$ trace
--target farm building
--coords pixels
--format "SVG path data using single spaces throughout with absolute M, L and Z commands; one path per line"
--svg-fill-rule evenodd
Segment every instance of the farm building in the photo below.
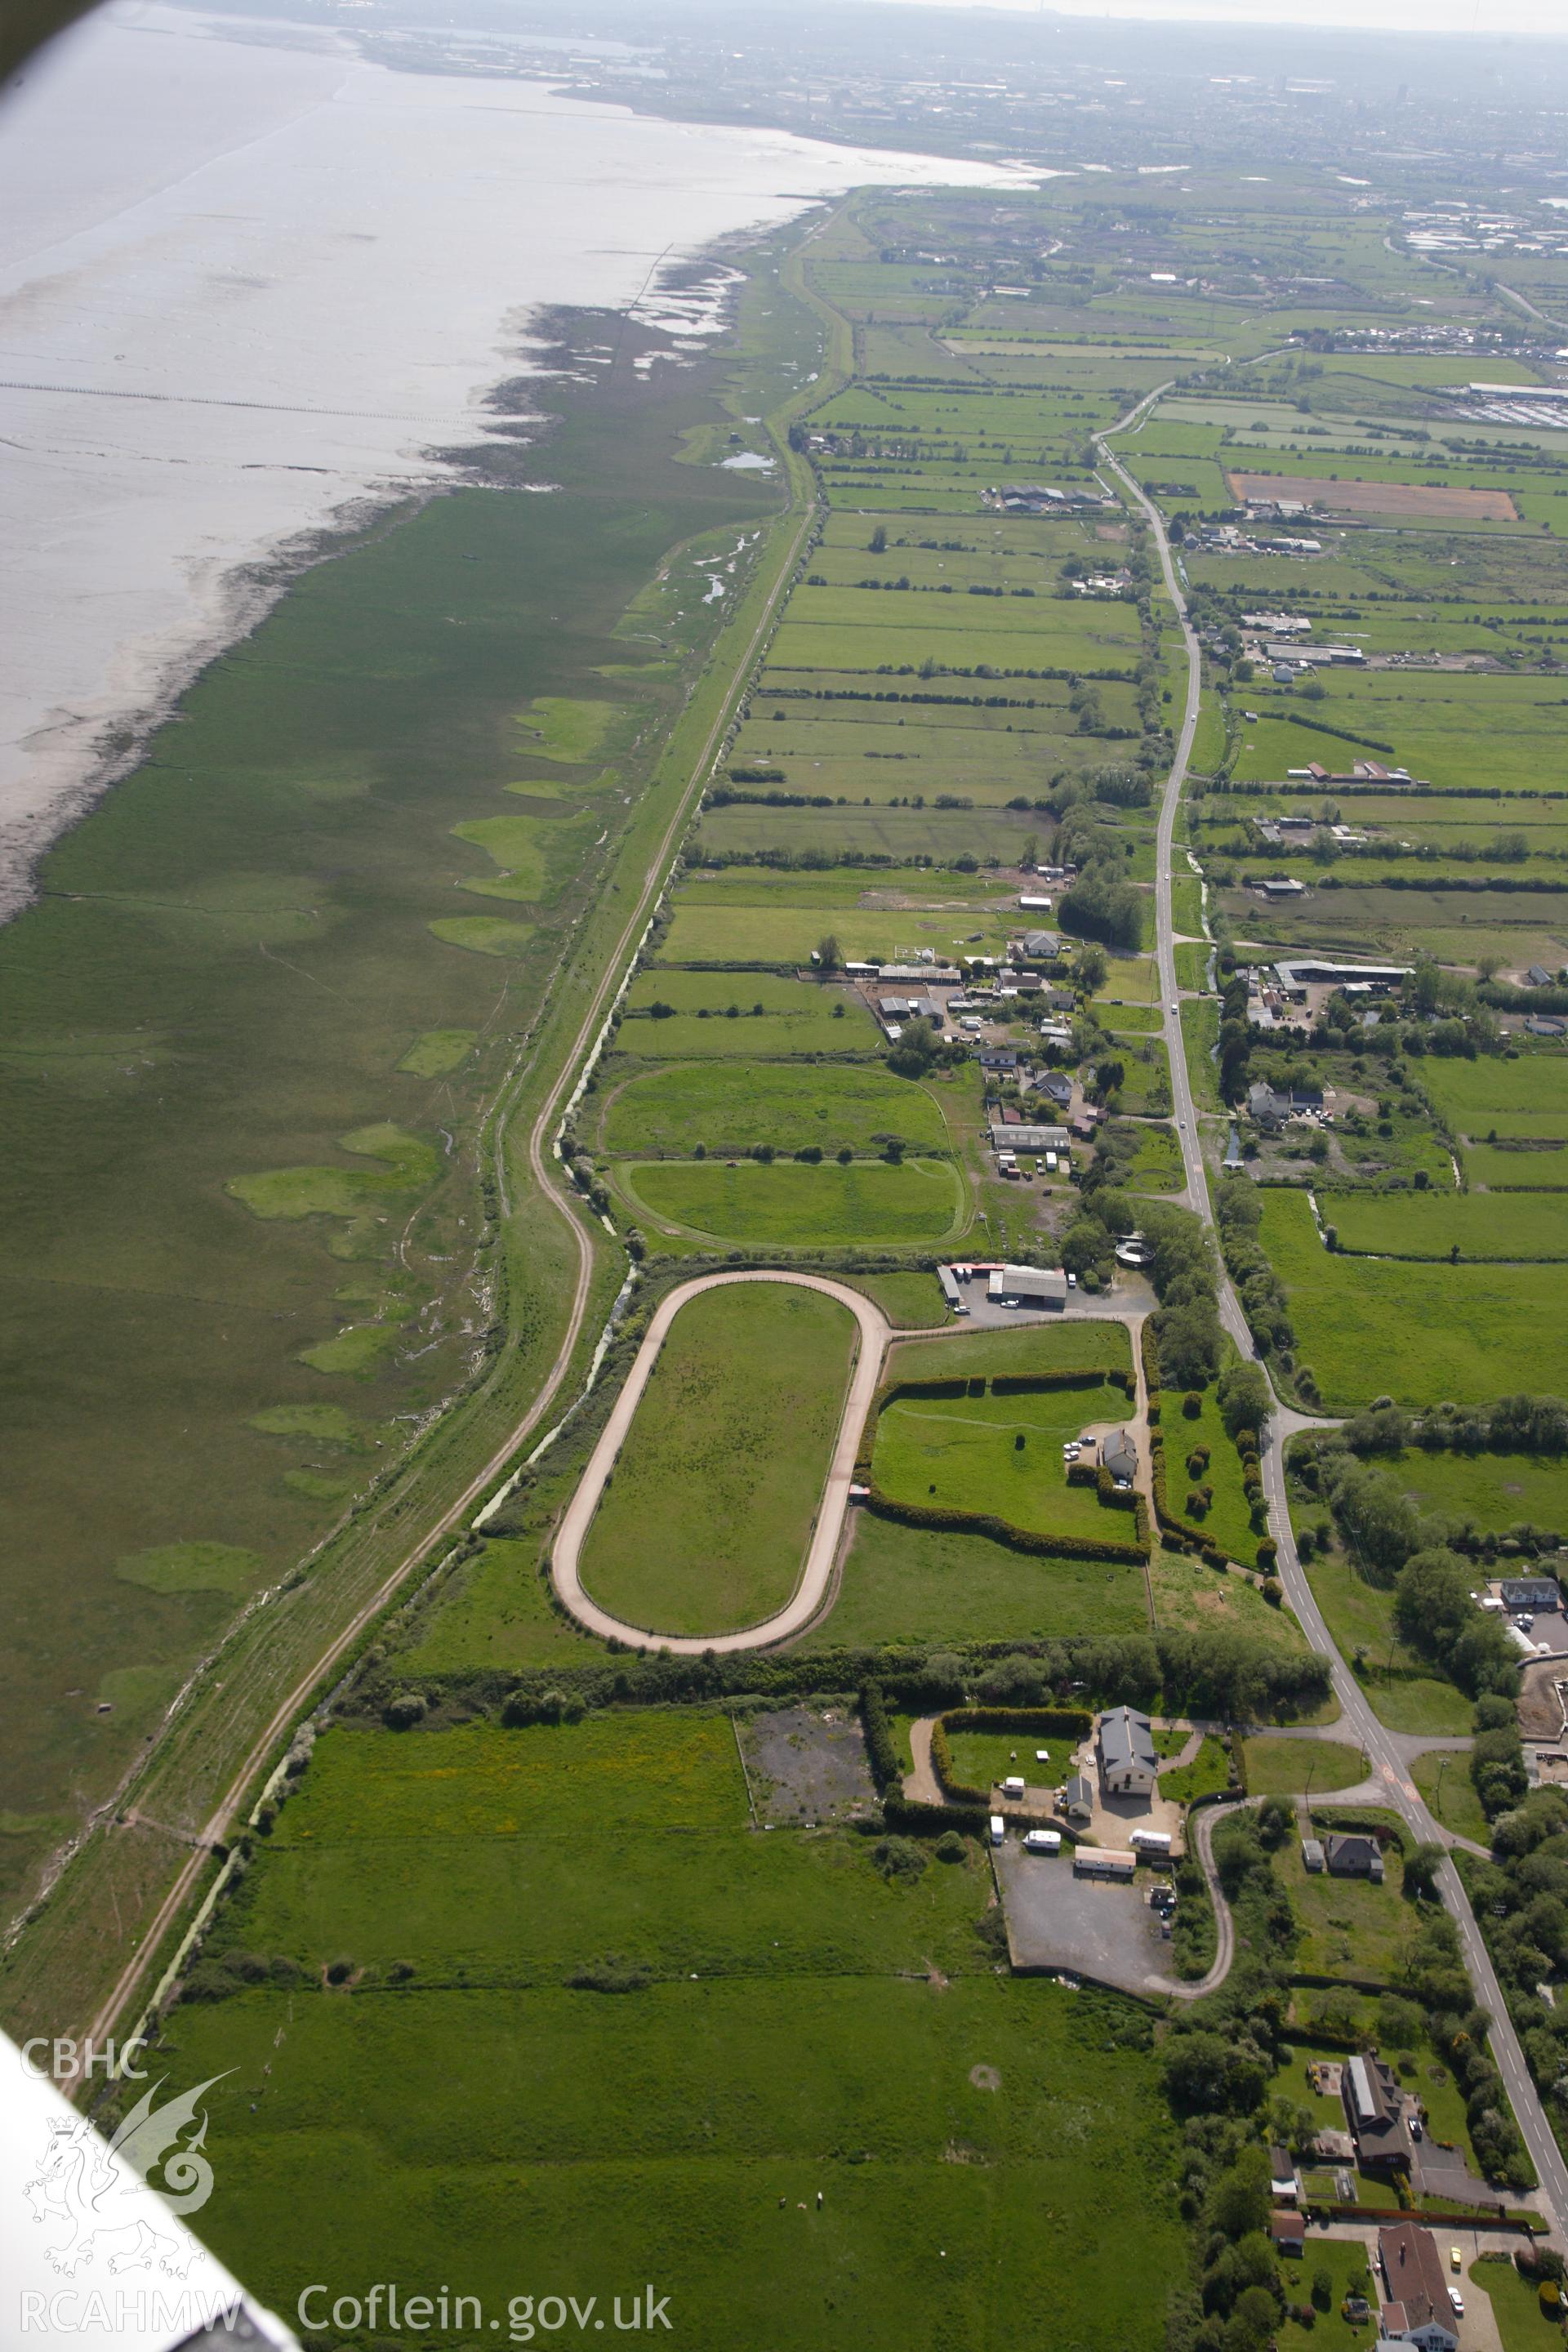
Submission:
M 1068 1148 L 1068 1130 L 1063 1126 L 1029 1124 L 1021 1120 L 1008 1121 L 998 1118 L 991 1120 L 989 1132 L 992 1148 L 996 1150 L 1059 1151 Z
M 1379 2331 L 1382 2339 L 1416 2344 L 1423 2352 L 1457 2352 L 1458 2336 L 1443 2263 L 1430 2231 L 1408 2221 L 1381 2228 L 1378 2234 L 1378 2262 L 1387 2298 L 1380 2315 Z
M 1073 1822 L 1086 1822 L 1092 1818 L 1095 1795 L 1093 1784 L 1086 1775 L 1077 1774 L 1068 1780 L 1063 1792 L 1062 1806 L 1067 1817 Z
M 1101 1716 L 1099 1735 L 1101 1772 L 1110 1793 L 1152 1795 L 1158 1778 L 1158 1760 L 1153 1743 L 1150 1717 L 1123 1705 Z
M 1288 994 L 1303 998 L 1310 986 L 1345 987 L 1359 983 L 1375 992 L 1393 992 L 1409 975 L 1410 966 L 1362 964 L 1313 957 L 1279 961 L 1273 968 L 1280 987 Z
M 1335 1833 L 1323 1840 L 1325 1863 L 1329 1875 L 1364 1877 L 1381 1885 L 1384 1877 L 1384 1866 L 1380 1846 L 1374 1838 L 1358 1833 Z
M 1307 894 L 1307 885 L 1298 878 L 1286 877 L 1262 878 L 1256 887 L 1265 898 L 1273 898 L 1300 897 Z
M 1005 1265 L 990 1276 L 987 1293 L 992 1300 L 1034 1308 L 1061 1309 L 1066 1306 L 1068 1290 L 1065 1274 L 1060 1270 Z

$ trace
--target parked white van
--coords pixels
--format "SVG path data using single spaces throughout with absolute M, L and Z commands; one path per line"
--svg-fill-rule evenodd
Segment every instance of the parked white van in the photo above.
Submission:
M 989 1821 L 989 1834 L 990 1843 L 994 1847 L 1000 1847 L 1005 1842 L 1005 1829 L 1004 1818 L 998 1814 L 992 1814 Z

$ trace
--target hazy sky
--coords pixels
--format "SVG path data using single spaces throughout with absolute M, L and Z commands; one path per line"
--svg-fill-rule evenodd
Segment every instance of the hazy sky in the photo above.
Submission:
M 1568 38 L 1568 0 L 1047 0 L 1056 13 L 1087 17 L 1126 18 L 1175 22 L 1201 19 L 1256 26 L 1283 24 L 1433 33 L 1514 34 Z M 945 5 L 1003 6 L 1035 14 L 1040 0 L 945 0 Z M 919 0 L 901 0 L 901 5 L 919 5 Z

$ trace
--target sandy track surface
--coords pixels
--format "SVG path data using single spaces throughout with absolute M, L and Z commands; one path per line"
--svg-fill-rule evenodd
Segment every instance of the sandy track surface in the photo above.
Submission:
M 563 1518 L 552 1549 L 552 1577 L 561 1601 L 577 1622 L 600 1637 L 635 1648 L 695 1655 L 762 1648 L 803 1632 L 817 1613 L 829 1589 L 859 1443 L 891 1333 L 888 1319 L 869 1297 L 842 1284 L 800 1271 L 749 1270 L 711 1274 L 679 1286 L 661 1301 L 625 1384 Z M 859 1343 L 837 1435 L 801 1578 L 785 1608 L 753 1626 L 718 1635 L 677 1636 L 627 1624 L 599 1606 L 585 1591 L 579 1574 L 582 1549 L 600 1497 L 675 1318 L 689 1299 L 705 1291 L 739 1283 L 792 1284 L 822 1293 L 848 1307 L 858 1324 Z

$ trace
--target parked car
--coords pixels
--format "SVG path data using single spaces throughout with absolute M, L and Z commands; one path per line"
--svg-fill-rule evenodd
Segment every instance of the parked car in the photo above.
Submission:
M 1455 2315 L 1463 2317 L 1465 2310 L 1464 2299 L 1458 2291 L 1451 2286 L 1448 2292 L 1450 2304 Z

